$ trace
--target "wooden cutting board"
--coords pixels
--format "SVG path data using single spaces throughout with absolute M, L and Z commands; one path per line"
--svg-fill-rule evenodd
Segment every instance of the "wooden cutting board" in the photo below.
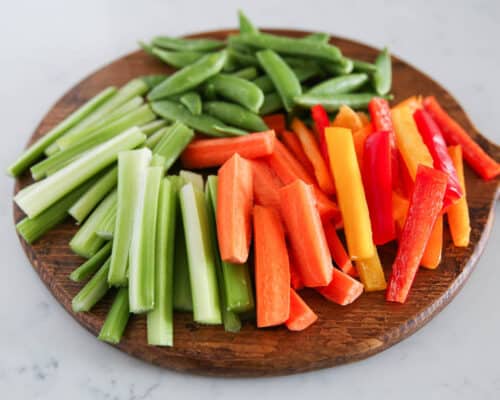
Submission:
M 423 269 L 419 271 L 407 303 L 403 305 L 385 302 L 383 292 L 363 294 L 354 304 L 342 307 L 326 301 L 313 291 L 307 290 L 300 293 L 319 316 L 318 322 L 304 332 L 293 333 L 282 327 L 257 330 L 254 322 L 245 322 L 241 332 L 234 334 L 225 332 L 221 326 L 202 326 L 193 322 L 189 314 L 175 314 L 175 348 L 150 347 L 146 343 L 145 316 L 132 316 L 123 339 L 117 348 L 145 361 L 167 368 L 199 374 L 234 376 L 259 376 L 288 374 L 333 366 L 362 359 L 379 352 L 409 336 L 425 324 L 453 299 L 468 278 L 485 246 L 493 221 L 493 205 L 499 194 L 498 179 L 486 183 L 466 167 L 466 180 L 472 227 L 470 246 L 465 249 L 453 248 L 448 230 L 445 231 L 443 262 L 435 272 Z M 89 313 L 73 314 L 70 301 L 82 286 L 69 280 L 68 274 L 84 260 L 71 252 L 67 244 L 77 228 L 69 219 L 33 245 L 20 241 L 34 269 L 61 305 L 84 327 L 94 335 L 98 334 L 113 297 L 112 292 Z M 136 51 L 98 70 L 80 82 L 60 99 L 46 115 L 30 139 L 31 144 L 72 111 L 105 87 L 111 85 L 122 85 L 132 78 L 142 75 L 167 72 L 169 68 L 141 51 Z M 458 103 L 443 87 L 415 68 L 393 57 L 393 82 L 394 104 L 413 94 L 434 95 L 444 107 L 494 159 L 500 160 L 500 148 L 481 136 Z M 332 36 L 332 41 L 349 57 L 373 61 L 378 50 L 356 42 Z M 387 277 L 397 248 L 392 244 L 379 248 Z M 234 31 L 224 30 L 195 34 L 190 37 L 212 37 L 222 39 Z M 294 36 L 302 36 L 310 32 L 279 30 L 269 32 Z M 26 175 L 16 182 L 15 192 L 30 183 L 30 178 Z M 14 204 L 14 218 L 17 223 L 24 215 Z

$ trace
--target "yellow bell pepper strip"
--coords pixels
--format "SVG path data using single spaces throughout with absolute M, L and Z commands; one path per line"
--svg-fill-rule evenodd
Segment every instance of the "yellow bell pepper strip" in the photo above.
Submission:
M 325 130 L 326 139 L 330 162 L 330 167 L 336 183 L 338 201 L 343 219 L 348 248 L 351 259 L 367 259 L 373 256 L 375 249 L 372 238 L 372 232 L 368 208 L 356 155 L 351 131 L 349 129 L 336 127 L 327 127 Z
M 421 260 L 420 265 L 428 269 L 433 269 L 437 268 L 441 261 L 443 244 L 443 216 L 439 215 L 434 225 L 428 242 Z
M 387 301 L 405 303 L 426 247 L 437 219 L 441 212 L 447 183 L 447 177 L 445 173 L 420 164 L 417 171 L 414 190 L 411 199 L 407 217 L 400 238 L 398 251 L 393 265 L 386 296 Z
M 400 107 L 392 110 L 392 117 L 397 146 L 412 178 L 415 181 L 418 165 L 421 164 L 433 168 L 433 159 L 428 149 L 424 143 L 413 118 L 410 108 L 406 107 Z
M 462 149 L 460 145 L 448 147 L 448 151 L 456 170 L 461 186 L 463 194 L 462 198 L 456 203 L 449 207 L 447 211 L 448 223 L 454 245 L 458 247 L 467 247 L 469 244 L 471 227 L 470 222 L 468 206 L 467 202 L 462 154 Z
M 366 291 L 368 292 L 386 290 L 387 285 L 384 273 L 377 250 L 375 247 L 375 251 L 372 257 L 365 259 L 356 260 L 355 263 L 358 273 Z

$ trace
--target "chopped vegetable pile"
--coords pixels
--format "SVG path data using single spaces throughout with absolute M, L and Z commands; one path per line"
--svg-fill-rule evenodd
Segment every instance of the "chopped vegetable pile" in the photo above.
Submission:
M 261 32 L 240 12 L 240 31 L 226 40 L 157 37 L 142 46 L 146 52 L 178 70 L 171 74 L 137 77 L 119 89 L 110 86 L 93 97 L 32 145 L 8 170 L 16 178 L 30 169 L 34 182 L 17 193 L 14 200 L 26 215 L 17 225 L 18 232 L 30 244 L 71 215 L 79 226 L 68 246 L 86 260 L 69 275 L 72 281 L 86 283 L 72 301 L 74 312 L 87 312 L 113 288 L 116 296 L 98 338 L 116 344 L 122 339 L 130 313 L 147 314 L 147 340 L 150 345 L 173 346 L 173 310 L 191 312 L 196 323 L 223 324 L 227 332 L 239 332 L 243 320 L 255 318 L 258 328 L 284 324 L 291 331 L 303 331 L 319 318 L 298 293 L 302 288 L 312 288 L 329 301 L 345 307 L 365 292 L 385 291 L 388 302 L 406 302 L 419 267 L 434 269 L 440 265 L 443 242 L 443 220 L 446 215 L 455 247 L 466 247 L 469 243 L 470 227 L 462 158 L 485 180 L 499 176 L 500 165 L 486 154 L 434 98 L 414 96 L 393 107 L 389 105 L 392 78 L 390 53 L 385 48 L 372 63 L 345 57 L 325 33 L 316 33 L 300 38 L 279 36 Z M 399 245 L 388 282 L 376 247 L 394 241 Z M 185 169 L 172 176 L 179 164 Z

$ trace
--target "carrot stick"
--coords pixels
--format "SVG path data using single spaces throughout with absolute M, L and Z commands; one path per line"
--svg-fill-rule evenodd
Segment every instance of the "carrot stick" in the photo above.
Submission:
M 437 268 L 441 261 L 443 242 L 443 217 L 441 214 L 437 219 L 432 230 L 430 237 L 421 260 L 420 265 L 424 267 L 429 269 L 433 269 Z
M 300 272 L 301 277 L 305 286 L 310 287 L 323 286 L 328 285 L 332 277 L 332 262 L 325 236 L 318 211 L 315 205 L 314 193 L 311 186 L 297 179 L 296 181 L 280 189 L 280 209 L 288 234 L 294 255 L 296 255 L 297 267 Z
M 293 289 L 290 289 L 290 314 L 289 318 L 286 322 L 287 328 L 291 331 L 301 331 L 307 328 L 315 322 L 319 318 L 313 311 Z
M 220 166 L 236 153 L 245 158 L 251 159 L 266 156 L 272 153 L 274 149 L 275 135 L 273 130 L 263 132 L 255 133 L 237 137 L 229 138 L 202 139 L 196 140 L 187 146 L 181 156 L 182 163 L 185 168 L 196 169 L 200 169 L 210 167 Z
M 251 163 L 253 174 L 253 194 L 255 203 L 267 207 L 273 207 L 279 210 L 279 190 L 283 185 L 280 180 L 266 162 L 267 161 L 257 159 L 248 161 Z
M 448 151 L 457 172 L 463 193 L 462 198 L 456 203 L 449 207 L 447 212 L 448 218 L 448 222 L 453 242 L 456 247 L 467 247 L 469 244 L 471 227 L 470 222 L 468 206 L 466 198 L 466 193 L 462 153 L 462 149 L 460 145 L 448 147 Z
M 358 276 L 357 272 L 350 259 L 337 233 L 334 225 L 331 220 L 323 220 L 323 226 L 329 249 L 332 257 L 335 263 L 343 272 L 348 274 L 352 276 Z
M 335 127 L 339 127 L 349 129 L 352 131 L 357 131 L 363 127 L 363 123 L 361 119 L 357 113 L 349 107 L 345 105 L 342 105 L 339 110 L 331 126 Z
M 289 261 L 290 265 L 291 287 L 295 290 L 299 290 L 305 287 L 304 286 L 304 285 L 297 266 L 297 262 L 296 260 L 297 258 L 294 253 L 293 248 L 289 247 L 288 249 Z
M 373 131 L 373 125 L 370 123 L 362 128 L 353 132 L 352 131 L 357 160 L 361 171 L 363 166 L 365 142 L 367 138 Z
M 217 233 L 221 257 L 223 261 L 241 264 L 247 261 L 251 238 L 251 215 L 253 203 L 253 173 L 251 165 L 248 161 L 236 154 L 235 154 L 218 170 L 217 211 Z
M 274 130 L 278 136 L 282 136 L 280 135 L 285 131 L 286 127 L 286 122 L 285 115 L 280 113 L 281 114 L 271 114 L 263 117 L 263 119 L 265 123 L 269 128 L 270 129 Z
M 298 138 L 299 139 L 305 154 L 312 165 L 314 170 L 314 174 L 321 190 L 327 195 L 331 195 L 335 194 L 335 188 L 334 183 L 327 165 L 322 155 L 318 144 L 312 132 L 307 128 L 303 122 L 296 118 L 294 118 L 291 125 Z
M 375 252 L 370 258 L 366 259 L 360 259 L 355 261 L 356 267 L 361 280 L 364 285 L 364 287 L 367 292 L 384 290 L 387 286 L 384 273 L 379 257 L 377 249 L 375 247 Z
M 303 149 L 300 141 L 295 133 L 288 131 L 284 131 L 281 135 L 281 140 L 300 163 L 311 177 L 314 175 L 314 171 L 313 167 L 311 163 L 307 157 Z
M 332 281 L 327 287 L 315 288 L 322 296 L 331 301 L 340 305 L 346 305 L 350 304 L 358 298 L 363 293 L 363 284 L 354 279 L 347 274 L 335 268 L 334 268 Z
M 257 327 L 265 327 L 278 325 L 287 321 L 290 314 L 290 269 L 283 227 L 278 213 L 274 209 L 256 205 L 253 210 L 253 220 L 255 236 L 254 244 L 255 250 L 255 276 L 257 311 Z

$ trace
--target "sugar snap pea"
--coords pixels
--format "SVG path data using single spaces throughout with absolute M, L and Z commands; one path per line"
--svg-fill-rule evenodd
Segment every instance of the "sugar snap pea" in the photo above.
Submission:
M 232 75 L 224 74 L 220 74 L 213 77 L 209 82 L 214 85 L 215 92 L 221 96 L 243 106 L 251 111 L 257 113 L 261 106 L 264 100 L 264 96 L 261 90 L 253 83 L 249 81 Z
M 155 56 L 167 64 L 172 66 L 176 68 L 182 68 L 186 66 L 190 65 L 194 63 L 206 55 L 206 53 L 193 51 L 168 51 L 154 46 L 151 50 L 151 54 Z
M 258 77 L 258 72 L 256 68 L 251 66 L 250 66 L 237 71 L 230 74 L 233 76 L 248 80 L 253 80 Z
M 138 42 L 138 43 L 140 47 L 141 47 L 143 51 L 150 55 L 154 55 L 153 52 L 153 48 L 154 46 L 148 43 L 141 41 Z
M 225 125 L 214 125 L 215 129 L 222 134 L 223 134 L 231 136 L 239 136 L 246 135 L 248 132 L 244 130 L 237 128 Z
M 330 95 L 311 95 L 307 93 L 295 98 L 296 104 L 302 107 L 309 108 L 320 103 L 327 111 L 337 111 L 342 105 L 346 105 L 354 109 L 366 109 L 371 99 L 379 96 L 375 93 L 353 93 Z M 383 97 L 390 100 L 393 96 L 383 96 Z
M 208 52 L 220 49 L 224 47 L 225 43 L 220 40 L 202 38 L 204 39 L 192 39 L 178 38 L 162 36 L 158 36 L 153 39 L 152 44 L 159 47 L 164 48 L 171 50 L 182 51 L 195 51 Z
M 316 42 L 328 44 L 330 39 L 330 35 L 326 33 L 322 32 L 316 32 L 303 37 L 303 40 L 307 40 Z
M 239 10 L 238 13 L 239 23 L 239 27 L 240 33 L 259 33 L 259 31 L 250 20 L 243 12 L 243 11 Z
M 283 104 L 282 100 L 280 96 L 277 92 L 273 92 L 265 95 L 264 102 L 259 112 L 259 115 L 265 115 L 273 113 L 283 108 Z
M 202 110 L 202 103 L 200 95 L 196 92 L 188 92 L 180 97 L 180 101 L 192 114 L 196 115 L 200 115 Z
M 375 64 L 359 60 L 352 59 L 353 65 L 353 69 L 354 71 L 359 72 L 371 73 L 375 72 L 377 68 L 376 68 Z
M 272 50 L 262 50 L 257 53 L 257 57 L 261 66 L 271 79 L 282 100 L 284 106 L 287 111 L 291 111 L 294 105 L 294 98 L 298 96 L 302 93 L 302 89 L 300 83 L 295 74 L 288 64 L 275 52 Z
M 231 47 L 227 50 L 228 52 L 228 57 L 234 59 L 236 63 L 244 67 L 249 66 L 259 66 L 259 65 L 258 61 L 254 55 L 255 54 L 245 52 L 232 47 Z
M 377 57 L 375 62 L 376 70 L 373 75 L 373 84 L 376 92 L 380 95 L 384 95 L 390 92 L 392 81 L 392 72 L 391 57 L 387 48 L 384 48 L 381 52 Z
M 144 83 L 148 86 L 149 90 L 153 89 L 155 87 L 165 80 L 168 76 L 168 75 L 161 74 L 157 74 L 155 75 L 151 75 L 143 76 L 142 79 Z
M 342 63 L 325 63 L 322 65 L 325 70 L 330 74 L 335 75 L 344 75 L 349 74 L 352 72 L 353 68 L 353 61 L 347 58 L 344 58 L 344 62 Z
M 309 95 L 333 95 L 337 94 L 348 93 L 356 90 L 363 86 L 369 79 L 368 74 L 361 73 L 357 74 L 345 75 L 333 78 L 320 83 L 309 90 L 306 94 Z
M 214 117 L 219 119 L 225 123 L 251 132 L 259 132 L 267 129 L 267 127 L 263 120 L 257 115 L 236 104 L 219 101 L 212 101 L 203 103 L 203 108 L 204 112 Z
M 310 66 L 305 66 L 292 68 L 299 82 L 304 82 L 312 78 L 321 74 L 322 72 L 317 65 L 312 65 Z M 266 75 L 253 79 L 253 83 L 257 85 L 265 94 L 273 92 L 276 90 L 273 83 L 270 78 Z
M 185 92 L 196 87 L 203 82 L 220 72 L 225 62 L 227 55 L 225 51 L 209 54 L 208 54 L 193 64 L 185 67 L 171 75 L 164 81 L 153 89 L 148 95 L 148 100 L 157 100 L 177 94 Z

